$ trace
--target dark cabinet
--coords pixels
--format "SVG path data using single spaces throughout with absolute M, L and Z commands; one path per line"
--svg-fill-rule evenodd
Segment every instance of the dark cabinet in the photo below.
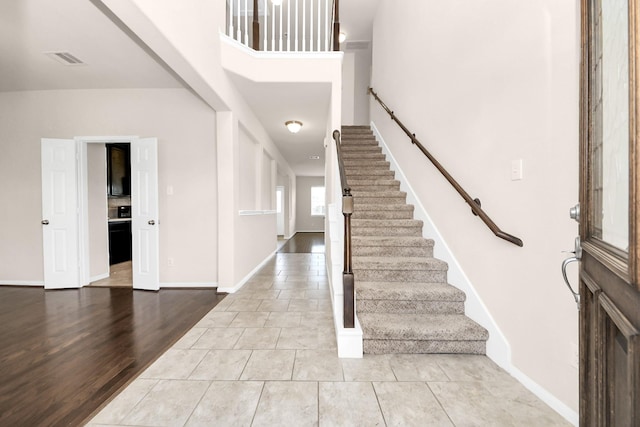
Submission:
M 130 144 L 106 144 L 107 154 L 107 190 L 108 196 L 127 196 L 131 194 L 130 175 L 131 175 L 130 158 Z
M 118 221 L 109 223 L 109 264 L 111 265 L 131 260 L 132 256 L 131 221 Z

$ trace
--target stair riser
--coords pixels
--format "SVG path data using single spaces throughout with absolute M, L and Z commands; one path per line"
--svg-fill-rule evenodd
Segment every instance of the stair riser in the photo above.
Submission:
M 486 350 L 486 343 L 483 341 L 424 341 L 398 340 L 372 340 L 364 338 L 363 341 L 363 351 L 367 354 L 391 354 L 395 353 L 410 354 L 423 354 L 427 353 L 438 354 L 485 354 Z
M 464 302 L 432 301 L 398 300 L 364 300 L 356 298 L 356 313 L 363 313 L 367 312 L 372 313 L 408 313 L 431 314 L 464 314 Z
M 400 182 L 396 180 L 390 179 L 369 179 L 355 178 L 351 179 L 349 183 L 352 188 L 357 187 L 368 187 L 389 186 L 399 186 Z
M 438 270 L 418 270 L 414 271 L 396 270 L 373 270 L 361 269 L 354 270 L 355 281 L 366 281 L 371 282 L 375 281 L 396 282 L 406 281 L 411 282 L 422 282 L 445 283 L 447 280 L 447 272 Z
M 346 145 L 342 144 L 344 145 L 340 147 L 343 155 L 356 155 L 361 153 L 364 154 L 382 154 L 382 148 L 378 146 L 354 145 Z
M 352 250 L 353 256 L 373 256 L 420 257 L 428 258 L 433 257 L 433 250 L 426 247 L 410 247 L 388 246 L 387 247 L 381 246 L 356 246 L 354 245 Z
M 344 162 L 358 160 L 372 159 L 380 161 L 385 161 L 386 157 L 384 154 L 380 153 L 356 152 L 346 151 L 342 153 Z
M 368 169 L 354 170 L 350 170 L 346 169 L 345 173 L 348 179 L 394 179 L 394 172 L 389 170 Z
M 346 169 L 350 169 L 355 168 L 368 170 L 375 169 L 381 169 L 385 171 L 389 170 L 389 162 L 382 160 L 362 160 L 358 159 L 358 160 L 353 159 L 353 160 L 344 159 L 344 164 Z

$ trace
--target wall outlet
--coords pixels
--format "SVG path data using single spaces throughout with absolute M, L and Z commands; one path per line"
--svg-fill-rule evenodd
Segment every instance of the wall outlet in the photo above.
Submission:
M 175 262 L 174 258 L 168 258 L 167 261 L 167 263 L 169 267 L 173 267 L 175 264 Z

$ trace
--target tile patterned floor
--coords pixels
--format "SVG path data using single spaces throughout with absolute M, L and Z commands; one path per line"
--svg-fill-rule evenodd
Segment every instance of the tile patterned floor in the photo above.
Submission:
M 410 426 L 563 426 L 570 425 L 485 356 L 460 355 L 388 355 L 366 356 L 362 359 L 338 359 L 323 254 L 276 254 L 271 261 L 238 292 L 227 297 L 96 416 L 88 425 L 95 426 Z

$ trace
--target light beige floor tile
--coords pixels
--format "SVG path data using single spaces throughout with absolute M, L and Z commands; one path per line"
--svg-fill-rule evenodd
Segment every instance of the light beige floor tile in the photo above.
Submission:
M 259 306 L 257 311 L 274 312 L 287 312 L 289 304 L 289 300 L 277 299 L 279 300 L 263 300 Z
M 307 312 L 311 312 L 318 311 L 318 299 L 294 299 L 296 300 L 291 300 L 287 311 Z
M 210 383 L 205 381 L 163 380 L 158 383 L 136 406 L 128 416 L 124 419 L 123 424 L 127 425 L 160 426 L 183 426 L 208 388 Z
M 210 350 L 199 364 L 190 375 L 189 379 L 202 380 L 238 380 L 251 354 L 251 350 Z
M 338 426 L 342 427 L 379 426 L 385 425 L 372 384 L 368 382 L 319 382 L 319 427 Z
M 450 380 L 455 381 L 506 381 L 510 382 L 514 379 L 487 357 L 479 355 L 434 355 L 434 359 L 438 364 Z
M 293 380 L 322 381 L 343 381 L 343 377 L 342 366 L 335 350 L 297 350 L 293 373 Z
M 252 426 L 318 426 L 318 384 L 314 382 L 274 382 L 266 382 L 258 406 Z
M 281 349 L 334 349 L 336 346 L 333 329 L 325 328 L 303 327 L 297 328 L 283 328 L 280 335 L 276 348 Z
M 277 290 L 254 290 L 252 293 L 252 298 L 254 299 L 269 300 L 273 300 L 279 298 L 279 295 L 281 291 Z M 268 311 L 266 310 L 258 310 L 261 311 Z
M 245 287 L 252 290 L 270 290 L 272 286 L 272 279 L 269 277 L 257 277 L 256 279 L 246 283 L 244 286 Z
M 331 329 L 334 328 L 334 322 L 332 313 L 316 312 L 303 312 L 301 315 L 301 322 L 300 326 L 308 327 L 329 328 Z M 335 329 L 333 329 L 334 333 L 335 336 Z
M 232 322 L 231 321 L 230 327 L 263 327 L 269 315 L 269 312 L 240 312 Z M 258 303 L 260 302 L 258 299 Z
M 186 379 L 205 356 L 208 351 L 199 349 L 169 349 L 148 368 L 140 375 L 140 378 L 163 379 Z
M 236 349 L 276 349 L 276 344 L 280 335 L 280 328 L 246 328 L 234 347 Z
M 287 327 L 299 327 L 301 322 L 302 313 L 296 312 L 271 312 L 269 317 L 265 323 L 265 327 L 278 327 L 282 328 Z
M 292 375 L 293 366 L 295 357 L 295 350 L 253 350 L 252 354 L 241 376 L 241 380 L 290 380 Z
M 192 345 L 192 349 L 232 349 L 244 331 L 244 328 L 210 328 Z
M 244 299 L 236 298 L 232 304 L 228 307 L 227 307 L 225 311 L 249 312 L 256 312 L 262 300 Z
M 398 354 L 391 355 L 389 359 L 390 365 L 398 381 L 448 381 L 449 379 L 437 363 L 437 356 L 426 354 Z
M 250 426 L 263 388 L 263 382 L 241 381 L 236 382 L 222 381 L 220 382 L 213 382 L 187 422 L 186 426 L 193 427 L 200 426 L 204 427 L 217 426 Z
M 396 379 L 390 364 L 388 355 L 365 355 L 360 359 L 341 359 L 345 381 L 395 381 Z
M 194 327 L 190 330 L 179 340 L 171 348 L 180 349 L 187 349 L 191 347 L 207 330 L 207 328 Z
M 387 426 L 431 426 L 454 427 L 449 418 L 425 382 L 373 382 L 374 388 Z
M 305 297 L 309 299 L 329 299 L 330 295 L 328 291 L 326 290 L 306 290 L 305 293 Z
M 91 420 L 91 424 L 116 424 L 121 422 L 125 417 L 146 395 L 160 380 L 143 379 L 139 378 L 135 380 L 117 396 Z
M 202 319 L 196 324 L 196 327 L 200 327 L 213 328 L 217 327 L 220 328 L 228 327 L 229 325 L 237 315 L 239 313 L 235 312 L 217 311 L 214 310 L 210 312 Z
M 306 290 L 302 289 L 293 289 L 289 290 L 281 290 L 279 295 L 278 298 L 281 299 L 306 299 Z
M 439 382 L 427 383 L 455 425 L 474 426 L 570 426 L 567 422 L 531 394 L 522 386 L 516 382 L 510 383 L 503 381 L 493 383 L 485 382 L 471 381 L 467 382 Z

